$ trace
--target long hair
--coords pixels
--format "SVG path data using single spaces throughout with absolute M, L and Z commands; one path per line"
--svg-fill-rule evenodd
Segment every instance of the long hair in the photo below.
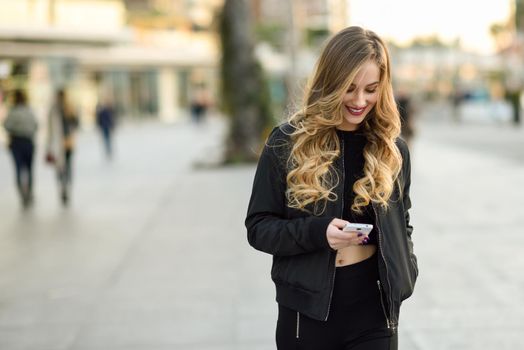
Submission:
M 27 97 L 23 90 L 19 89 L 18 89 L 14 91 L 14 105 L 18 106 L 22 106 L 27 104 Z
M 57 107 L 62 115 L 63 118 L 68 119 L 74 119 L 76 118 L 76 114 L 69 95 L 66 91 L 65 89 L 59 89 L 56 93 L 56 103 Z
M 364 176 L 356 181 L 353 187 L 356 197 L 350 208 L 359 214 L 372 201 L 386 208 L 400 170 L 402 159 L 395 142 L 400 133 L 400 118 L 393 95 L 391 77 L 389 53 L 385 44 L 374 32 L 354 26 L 342 30 L 329 40 L 322 51 L 314 74 L 306 87 L 303 106 L 289 118 L 289 123 L 295 128 L 291 135 L 292 145 L 288 161 L 287 190 L 286 194 L 288 206 L 306 211 L 306 206 L 313 205 L 313 211 L 317 214 L 323 213 L 327 201 L 335 201 L 337 197 L 333 190 L 339 184 L 339 179 L 333 167 L 333 161 L 341 155 L 341 148 L 335 128 L 343 122 L 343 97 L 362 66 L 370 60 L 376 63 L 380 71 L 377 102 L 361 124 L 360 129 L 366 136 L 367 142 L 363 152 L 365 161 L 364 168 Z

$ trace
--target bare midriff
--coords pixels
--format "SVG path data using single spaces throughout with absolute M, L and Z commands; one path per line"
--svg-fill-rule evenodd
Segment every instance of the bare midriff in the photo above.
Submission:
M 336 267 L 344 266 L 354 264 L 360 262 L 369 258 L 375 253 L 377 249 L 377 245 L 363 245 L 361 246 L 351 246 L 341 249 L 337 251 L 336 262 Z

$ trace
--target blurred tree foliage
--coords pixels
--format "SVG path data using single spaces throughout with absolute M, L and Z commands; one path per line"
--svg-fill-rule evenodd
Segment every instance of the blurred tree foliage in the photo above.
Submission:
M 426 47 L 443 48 L 451 46 L 442 41 L 441 38 L 436 35 L 430 35 L 432 36 L 417 37 L 412 40 L 410 46 L 413 47 Z
M 322 28 L 314 29 L 310 28 L 306 30 L 306 43 L 309 47 L 316 48 L 320 47 L 326 39 L 330 36 L 330 31 L 326 28 Z
M 226 0 L 219 21 L 220 34 L 222 50 L 221 71 L 222 92 L 224 112 L 230 117 L 230 126 L 226 149 L 225 159 L 226 163 L 248 162 L 258 160 L 258 153 L 272 124 L 269 89 L 261 67 L 254 55 L 252 30 L 250 26 L 248 5 L 245 0 Z
M 511 37 L 513 36 L 511 27 L 510 23 L 504 23 L 493 23 L 490 27 L 490 33 L 494 41 L 498 51 L 501 51 L 511 46 L 513 38 Z
M 255 31 L 257 41 L 264 42 L 269 44 L 273 47 L 279 50 L 284 50 L 285 41 L 286 33 L 286 28 L 282 24 L 274 23 L 267 23 L 264 22 L 256 24 Z

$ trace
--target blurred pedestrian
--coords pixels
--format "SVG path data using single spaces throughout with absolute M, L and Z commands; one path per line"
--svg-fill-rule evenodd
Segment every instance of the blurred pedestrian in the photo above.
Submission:
M 110 99 L 106 97 L 105 101 L 97 105 L 96 112 L 96 117 L 97 125 L 101 133 L 103 139 L 105 152 L 108 159 L 112 158 L 113 149 L 112 144 L 112 137 L 115 125 L 115 111 L 112 103 Z
M 515 89 L 507 89 L 506 94 L 506 98 L 509 102 L 511 104 L 512 110 L 512 117 L 513 123 L 515 126 L 519 126 L 521 122 L 521 91 L 517 88 L 513 88 Z
M 409 217 L 410 159 L 406 143 L 400 137 L 400 120 L 392 92 L 390 59 L 386 45 L 375 33 L 358 27 L 348 27 L 332 37 L 322 51 L 314 74 L 306 91 L 304 105 L 289 120 L 272 131 L 261 154 L 255 176 L 246 219 L 248 241 L 254 248 L 273 255 L 272 278 L 276 285 L 276 298 L 279 306 L 276 337 L 277 349 L 375 349 L 396 349 L 400 304 L 412 294 L 418 271 L 411 238 L 412 228 Z M 363 234 L 355 229 L 343 230 L 349 222 L 374 225 L 370 234 Z
M 453 122 L 457 123 L 461 121 L 461 106 L 462 104 L 466 98 L 466 94 L 462 89 L 456 88 L 455 88 L 452 92 L 449 98 L 451 102 L 452 112 Z
M 14 100 L 13 107 L 10 109 L 4 122 L 4 127 L 8 133 L 9 141 L 9 146 L 14 161 L 16 172 L 16 183 L 18 191 L 23 207 L 29 207 L 33 202 L 33 163 L 35 147 L 34 141 L 34 137 L 38 127 L 37 121 L 33 111 L 28 105 L 25 93 L 21 90 L 14 91 Z
M 61 201 L 63 205 L 68 205 L 71 196 L 72 174 L 72 159 L 75 146 L 75 132 L 79 124 L 76 112 L 68 100 L 65 90 L 62 89 L 57 92 L 55 102 L 52 106 L 49 114 L 48 123 L 47 148 L 46 158 L 56 169 Z
M 192 95 L 190 108 L 191 110 L 191 115 L 194 122 L 198 124 L 205 118 L 207 111 L 210 106 L 210 100 L 208 92 L 206 88 L 205 84 L 202 83 L 197 85 Z

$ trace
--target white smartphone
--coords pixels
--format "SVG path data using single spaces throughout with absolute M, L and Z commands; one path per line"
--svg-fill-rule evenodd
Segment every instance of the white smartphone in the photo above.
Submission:
M 360 232 L 365 234 L 369 234 L 373 228 L 372 224 L 352 223 L 348 223 L 343 229 L 343 231 L 356 232 Z

